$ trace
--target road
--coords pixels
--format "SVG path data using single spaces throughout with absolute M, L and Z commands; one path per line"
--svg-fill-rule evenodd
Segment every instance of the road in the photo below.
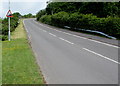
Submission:
M 83 37 L 78 36 L 76 35 L 61 31 L 58 28 L 54 29 L 44 24 L 36 22 L 35 19 L 27 19 L 25 20 L 24 21 L 24 25 L 29 39 L 37 60 L 37 64 L 38 63 L 46 81 L 49 84 L 117 84 L 118 82 L 118 64 L 120 64 L 118 61 L 118 49 L 119 47 L 109 44 L 97 41 Z

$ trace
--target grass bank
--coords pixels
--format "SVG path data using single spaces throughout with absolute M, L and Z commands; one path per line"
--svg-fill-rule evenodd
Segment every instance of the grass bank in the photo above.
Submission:
M 39 68 L 36 62 L 34 55 L 30 46 L 28 43 L 28 42 L 25 31 L 24 30 L 22 21 L 24 20 L 20 20 L 20 24 L 19 25 L 14 32 L 13 31 L 11 38 L 13 39 L 10 41 L 6 41 L 2 42 L 2 52 L 3 50 L 2 55 L 2 84 L 44 84 L 43 78 L 41 72 L 40 74 Z

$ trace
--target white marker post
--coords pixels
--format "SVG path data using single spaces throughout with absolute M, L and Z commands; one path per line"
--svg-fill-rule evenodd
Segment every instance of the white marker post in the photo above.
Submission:
M 8 23 L 8 30 L 9 28 L 8 33 L 8 39 L 10 42 L 10 17 L 8 17 L 8 21 L 9 25 Z M 9 11 L 10 9 L 10 0 L 9 1 Z
M 8 17 L 8 24 L 9 22 L 8 29 L 9 27 L 8 35 L 8 39 L 10 42 L 10 17 Z
M 8 11 L 6 16 L 8 17 L 8 41 L 10 41 L 10 17 L 14 17 L 12 15 L 12 13 L 10 9 L 10 0 L 9 1 L 9 11 Z

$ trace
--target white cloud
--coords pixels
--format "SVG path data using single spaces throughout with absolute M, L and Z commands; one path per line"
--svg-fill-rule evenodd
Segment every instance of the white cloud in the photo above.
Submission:
M 40 10 L 43 9 L 45 9 L 47 4 L 45 3 L 47 2 L 11 2 L 11 5 L 10 3 L 12 13 L 17 12 L 21 13 L 23 15 L 30 13 L 35 14 Z M 3 2 L 1 6 L 0 4 L 0 17 L 5 17 L 9 7 L 8 6 L 8 2 Z M 2 12 L 1 13 L 1 11 L 2 11 Z
M 0 17 L 2 17 L 3 11 L 3 5 L 0 0 Z
M 50 0 L 10 0 L 10 2 L 45 2 Z M 2 0 L 2 2 L 9 2 L 9 0 Z
M 47 4 L 45 3 L 50 0 L 10 0 L 11 11 L 14 13 L 15 12 L 19 12 L 24 15 L 25 14 L 29 13 L 36 14 L 39 10 L 44 9 L 45 9 Z M 5 16 L 7 12 L 9 7 L 8 8 L 9 0 L 0 0 L 0 17 L 5 17 Z

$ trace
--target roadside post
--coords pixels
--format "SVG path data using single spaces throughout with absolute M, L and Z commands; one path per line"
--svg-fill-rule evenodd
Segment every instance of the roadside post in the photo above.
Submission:
M 12 16 L 13 18 L 12 13 L 10 9 L 10 0 L 9 2 L 9 9 L 6 16 L 8 17 L 8 39 L 10 42 L 10 19 Z

